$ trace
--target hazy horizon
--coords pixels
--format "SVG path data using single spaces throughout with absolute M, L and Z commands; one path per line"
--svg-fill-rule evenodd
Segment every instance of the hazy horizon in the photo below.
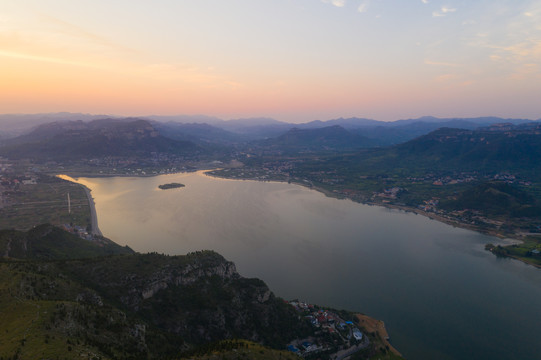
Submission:
M 398 118 L 389 120 L 385 120 L 355 116 L 348 117 L 342 116 L 334 118 L 328 118 L 310 119 L 303 121 L 289 121 L 282 119 L 260 116 L 233 118 L 222 118 L 215 116 L 200 114 L 189 114 L 157 115 L 158 114 L 147 115 L 96 114 L 77 112 L 56 111 L 58 112 L 40 113 L 12 113 L 0 114 L 0 125 L 3 119 L 10 116 L 25 118 L 30 121 L 35 120 L 35 121 L 47 119 L 52 122 L 57 121 L 78 121 L 76 120 L 90 121 L 96 119 L 104 119 L 108 118 L 119 119 L 126 119 L 130 118 L 152 120 L 159 118 L 157 121 L 165 121 L 173 120 L 182 123 L 207 123 L 236 121 L 263 120 L 276 121 L 287 124 L 306 124 L 317 121 L 325 122 L 343 119 L 355 119 L 386 122 L 392 122 L 408 120 L 420 120 L 430 118 L 442 120 L 451 119 L 499 118 L 503 120 L 518 120 L 541 121 L 541 118 L 530 118 L 508 117 L 493 115 L 462 117 L 451 116 L 447 117 L 439 117 L 431 115 L 425 115 L 413 118 Z M 81 119 L 76 116 L 85 117 Z M 61 115 L 61 118 L 56 117 Z

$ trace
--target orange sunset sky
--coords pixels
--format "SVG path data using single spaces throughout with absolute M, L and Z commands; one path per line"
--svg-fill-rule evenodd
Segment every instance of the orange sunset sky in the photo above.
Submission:
M 386 120 L 431 115 L 445 117 L 494 116 L 539 119 L 541 115 L 541 1 L 470 0 L 466 1 L 412 0 L 164 0 L 151 1 L 133 0 L 103 1 L 99 0 L 2 0 L 0 15 L 0 113 L 31 113 L 64 111 L 133 116 L 187 114 L 202 114 L 227 118 L 264 116 L 292 122 L 355 116 Z

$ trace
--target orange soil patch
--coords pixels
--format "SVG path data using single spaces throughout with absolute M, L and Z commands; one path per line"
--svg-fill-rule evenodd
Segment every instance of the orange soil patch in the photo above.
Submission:
M 388 346 L 390 351 L 398 356 L 402 356 L 389 342 L 389 336 L 386 329 L 383 321 L 374 319 L 366 315 L 362 314 L 356 314 L 357 318 L 359 319 L 359 323 L 367 332 L 372 333 L 376 333 L 381 340 L 384 346 Z

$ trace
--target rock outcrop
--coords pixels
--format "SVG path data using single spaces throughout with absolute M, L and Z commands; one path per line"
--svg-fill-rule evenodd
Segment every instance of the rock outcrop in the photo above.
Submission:
M 248 339 L 270 345 L 281 345 L 294 336 L 304 326 L 292 309 L 281 300 L 275 297 L 263 281 L 256 279 L 247 279 L 240 276 L 233 263 L 226 260 L 220 255 L 211 251 L 203 251 L 183 256 L 169 256 L 152 253 L 65 262 L 63 270 L 81 280 L 106 302 L 118 304 L 122 307 L 161 329 L 182 337 L 187 343 L 200 343 L 236 337 Z M 96 296 L 87 295 L 79 298 L 88 302 L 96 301 Z M 290 323 L 295 323 L 299 328 L 291 327 Z

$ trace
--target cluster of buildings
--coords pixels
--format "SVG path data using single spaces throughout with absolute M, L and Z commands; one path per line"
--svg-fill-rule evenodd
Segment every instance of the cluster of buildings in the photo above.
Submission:
M 427 200 L 423 201 L 423 204 L 419 205 L 418 204 L 419 209 L 420 209 L 426 212 L 437 212 L 437 205 L 439 204 L 439 200 L 434 198 L 434 199 Z
M 517 183 L 524 186 L 531 186 L 532 182 L 530 181 L 517 179 L 516 176 L 508 173 L 498 173 L 493 176 L 493 179 L 496 180 L 503 181 L 509 184 Z
M 86 229 L 82 227 L 77 225 L 63 224 L 62 227 L 64 230 L 78 236 L 83 239 L 88 240 L 90 241 L 94 239 L 93 235 Z
M 345 320 L 335 312 L 327 309 L 319 308 L 316 306 L 295 300 L 288 302 L 311 323 L 315 331 L 313 336 L 303 339 L 294 339 L 287 347 L 288 350 L 301 356 L 306 357 L 316 353 L 327 352 L 333 354 L 344 352 L 352 353 L 360 350 L 368 346 L 369 342 L 360 329 L 356 327 L 352 321 Z M 331 355 L 330 358 L 335 358 Z
M 37 184 L 38 180 L 37 176 L 33 174 L 16 175 L 11 172 L 11 164 L 2 162 L 0 158 L 0 208 L 9 204 L 10 202 L 9 198 L 11 193 L 18 191 L 21 185 L 32 185 Z
M 405 190 L 401 187 L 391 187 L 393 188 L 384 189 L 384 191 L 379 193 L 375 193 L 374 196 L 377 197 L 389 199 L 396 199 L 401 192 Z
M 494 180 L 503 181 L 509 184 L 517 183 L 521 185 L 528 186 L 533 185 L 530 181 L 518 179 L 515 175 L 508 173 L 501 173 L 481 175 L 476 173 L 470 173 L 464 172 L 455 175 L 441 176 L 430 174 L 420 177 L 409 177 L 406 179 L 410 181 L 414 184 L 417 183 L 432 183 L 432 185 L 440 186 L 467 183 L 477 181 L 481 178 L 488 180 Z
M 478 180 L 478 175 L 470 173 L 460 173 L 452 176 L 449 175 L 445 176 L 440 176 L 433 174 L 428 174 L 424 176 L 420 177 L 408 177 L 407 180 L 411 181 L 413 184 L 418 183 L 424 183 L 428 182 L 435 186 L 451 185 L 472 182 Z

